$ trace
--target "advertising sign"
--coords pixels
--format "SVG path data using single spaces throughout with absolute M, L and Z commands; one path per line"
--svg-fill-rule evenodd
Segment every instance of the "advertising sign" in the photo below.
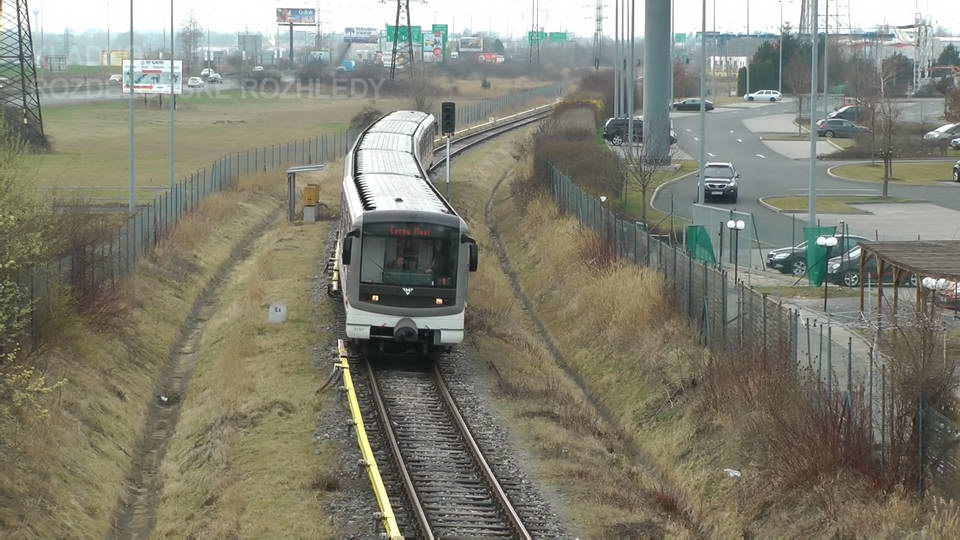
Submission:
M 435 31 L 437 32 L 427 32 L 423 34 L 423 62 L 442 62 L 444 57 L 444 49 L 445 41 L 443 32 Z
M 170 60 L 133 60 L 133 93 L 138 94 L 169 94 L 171 85 Z M 183 83 L 182 78 L 182 61 L 176 60 L 174 64 L 173 83 L 175 94 L 182 94 Z M 130 78 L 130 60 L 123 60 L 123 80 L 122 89 L 124 94 L 129 94 L 131 89 Z
M 386 30 L 386 41 L 391 42 L 397 41 L 404 42 L 408 42 L 408 26 L 399 26 L 399 33 L 396 26 L 387 25 Z M 409 27 L 412 32 L 412 40 L 414 44 L 421 43 L 423 39 L 422 30 L 420 26 L 413 26 Z
M 375 28 L 361 27 L 346 27 L 344 35 L 344 42 L 349 43 L 371 43 L 376 44 L 379 40 L 379 30 Z
M 459 50 L 461 53 L 466 52 L 483 52 L 483 40 L 479 37 L 462 37 L 459 41 Z
M 277 8 L 276 11 L 277 16 L 275 21 L 279 24 L 308 25 L 316 25 L 316 9 L 310 8 Z

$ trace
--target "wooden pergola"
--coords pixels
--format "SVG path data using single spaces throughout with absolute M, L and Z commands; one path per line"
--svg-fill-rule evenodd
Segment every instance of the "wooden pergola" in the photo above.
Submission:
M 922 283 L 924 278 L 942 279 L 960 284 L 960 241 L 918 241 L 894 241 L 865 243 L 861 244 L 862 252 L 860 259 L 860 311 L 864 310 L 865 293 L 863 276 L 871 259 L 875 259 L 877 264 L 878 312 L 882 308 L 883 294 L 883 277 L 893 271 L 893 309 L 897 309 L 900 285 L 912 276 L 916 276 L 916 310 L 921 309 L 929 292 L 925 290 Z

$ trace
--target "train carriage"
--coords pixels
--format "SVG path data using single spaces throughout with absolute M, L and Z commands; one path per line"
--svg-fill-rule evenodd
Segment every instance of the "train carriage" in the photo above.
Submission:
M 468 275 L 477 268 L 478 250 L 467 225 L 430 182 L 427 172 L 433 164 L 433 145 L 438 129 L 434 116 L 416 111 L 398 111 L 381 118 L 360 135 L 345 162 L 337 260 L 346 319 L 346 336 L 352 340 L 416 343 L 426 346 L 447 346 L 463 341 Z

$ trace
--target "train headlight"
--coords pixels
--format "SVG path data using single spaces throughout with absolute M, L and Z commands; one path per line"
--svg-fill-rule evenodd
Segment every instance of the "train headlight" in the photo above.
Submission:
M 444 304 L 444 300 L 441 298 L 436 298 L 435 301 L 436 305 L 442 305 Z
M 371 295 L 371 301 L 374 302 L 379 302 L 380 300 L 380 296 L 378 295 Z

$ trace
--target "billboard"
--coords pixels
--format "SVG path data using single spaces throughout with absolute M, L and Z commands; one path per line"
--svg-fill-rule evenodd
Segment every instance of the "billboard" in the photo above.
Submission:
M 277 19 L 276 22 L 279 24 L 308 25 L 316 25 L 316 9 L 310 8 L 276 8 Z
M 110 51 L 101 51 L 100 63 L 104 66 L 110 66 L 121 67 L 123 61 L 130 57 L 129 50 L 112 50 Z
M 461 53 L 466 52 L 483 52 L 483 40 L 479 37 L 463 37 L 459 39 L 459 50 Z
M 424 32 L 423 37 L 423 62 L 442 62 L 444 57 L 445 39 L 444 31 L 433 31 L 431 32 Z
M 370 43 L 375 44 L 379 42 L 379 30 L 375 28 L 361 27 L 346 27 L 344 35 L 344 42 L 349 43 Z
M 171 86 L 170 60 L 133 60 L 133 93 L 138 94 L 170 94 Z M 174 67 L 173 80 L 174 94 L 182 94 L 183 83 L 182 78 L 182 61 L 173 61 Z M 130 60 L 123 60 L 123 94 L 129 94 L 131 86 L 130 81 Z

